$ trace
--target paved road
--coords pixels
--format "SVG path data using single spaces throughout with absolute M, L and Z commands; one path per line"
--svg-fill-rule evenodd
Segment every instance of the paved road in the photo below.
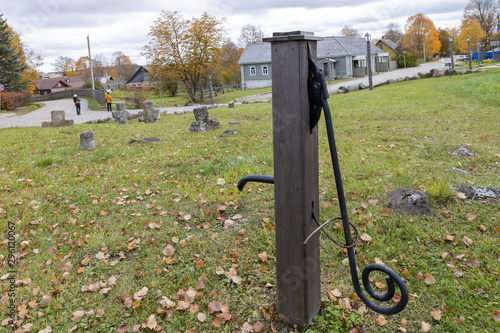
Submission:
M 385 82 L 390 79 L 394 79 L 403 78 L 406 76 L 411 76 L 417 73 L 422 71 L 427 72 L 435 68 L 442 70 L 446 68 L 445 62 L 449 62 L 449 59 L 442 59 L 441 61 L 429 62 L 424 63 L 417 67 L 408 68 L 404 69 L 400 69 L 387 72 L 382 72 L 376 75 L 372 75 L 372 81 L 373 85 L 380 83 Z M 369 80 L 367 76 L 363 78 L 346 81 L 339 83 L 333 83 L 328 85 L 328 91 L 330 92 L 336 90 L 341 86 L 353 85 L 361 83 L 365 84 L 365 86 L 369 87 Z
M 50 101 L 44 102 L 45 106 L 37 110 L 25 115 L 17 116 L 13 113 L 0 113 L 0 128 L 32 126 L 40 126 L 43 121 L 51 121 L 51 111 L 61 110 L 65 112 L 66 120 L 74 120 L 75 125 L 90 121 L 111 118 L 111 113 L 106 111 L 96 111 L 88 109 L 88 101 L 82 98 L 81 115 L 77 115 L 75 107 L 72 99 L 62 99 L 60 100 Z M 160 108 L 160 113 L 174 114 L 180 112 L 190 112 L 198 106 L 191 106 L 189 107 Z M 126 110 L 132 114 L 136 114 L 141 110 L 135 109 L 137 110 Z

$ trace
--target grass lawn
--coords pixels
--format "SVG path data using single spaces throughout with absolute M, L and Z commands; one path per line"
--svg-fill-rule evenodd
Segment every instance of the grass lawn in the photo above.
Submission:
M 245 325 L 267 332 L 286 332 L 286 328 L 274 311 L 276 295 L 273 185 L 251 183 L 240 193 L 235 186 L 239 178 L 252 173 L 273 175 L 272 132 L 272 110 L 269 102 L 209 110 L 222 123 L 219 129 L 206 133 L 189 133 L 188 128 L 193 119 L 193 114 L 165 116 L 152 125 L 132 121 L 125 127 L 115 123 L 78 125 L 61 128 L 20 128 L 0 129 L 0 215 L 2 222 L 0 229 L 0 317 L 5 331 L 13 301 L 20 326 L 32 327 L 32 333 L 51 327 L 53 332 L 148 332 L 156 327 L 166 332 L 231 332 Z M 357 325 L 362 332 L 423 332 L 430 326 L 430 332 L 498 332 L 500 328 L 500 202 L 468 202 L 455 192 L 454 185 L 463 184 L 500 187 L 500 69 L 484 73 L 404 82 L 329 98 L 332 112 L 350 219 L 371 240 L 357 245 L 357 261 L 360 269 L 371 262 L 383 262 L 405 279 L 411 296 L 405 311 L 393 316 L 381 316 L 365 308 L 355 296 L 343 251 L 321 235 L 322 291 L 324 309 L 308 328 L 309 332 L 346 332 Z M 339 214 L 323 116 L 319 124 L 320 221 Z M 391 189 L 409 187 L 426 191 L 433 204 L 433 216 L 425 217 L 395 214 L 383 204 Z M 97 148 L 86 150 L 79 149 L 79 134 L 86 130 L 94 131 Z M 463 144 L 474 150 L 475 157 L 455 158 L 449 154 Z M 10 234 L 14 238 L 18 264 L 9 268 Z M 164 141 L 153 143 L 129 143 L 132 138 L 155 137 Z M 332 225 L 329 231 L 341 240 L 341 229 Z M 383 280 L 377 277 L 376 286 L 384 289 Z M 223 134 L 228 128 L 237 131 L 232 135 Z M 235 120 L 241 125 L 226 125 Z M 456 167 L 468 173 L 452 171 Z M 15 276 L 15 288 L 9 281 Z

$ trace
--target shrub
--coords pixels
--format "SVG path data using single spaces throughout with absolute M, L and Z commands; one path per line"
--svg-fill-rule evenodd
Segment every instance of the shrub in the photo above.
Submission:
M 13 110 L 22 106 L 23 105 L 31 102 L 31 96 L 32 95 L 27 92 L 2 92 L 1 95 L 1 109 L 4 110 Z
M 417 67 L 419 64 L 419 62 L 415 54 L 414 54 L 410 52 L 406 51 L 406 67 Z M 398 54 L 398 58 L 397 59 L 399 68 L 404 68 L 404 64 L 405 60 L 402 52 Z

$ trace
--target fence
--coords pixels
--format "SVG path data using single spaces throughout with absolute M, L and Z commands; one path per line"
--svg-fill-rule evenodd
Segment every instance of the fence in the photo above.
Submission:
M 61 91 L 55 92 L 46 95 L 34 96 L 32 97 L 32 101 L 35 102 L 67 98 L 72 98 L 75 94 L 81 97 L 81 96 L 93 98 L 92 89 L 69 89 Z M 101 105 L 105 105 L 105 92 L 94 89 L 95 96 L 95 100 Z
M 213 86 L 213 94 L 214 96 L 218 96 L 219 94 L 223 94 L 227 93 L 232 92 L 235 90 L 246 90 L 245 85 L 246 84 L 233 84 L 231 85 Z M 210 89 L 208 88 L 202 90 L 202 96 L 203 98 L 211 96 L 210 95 Z

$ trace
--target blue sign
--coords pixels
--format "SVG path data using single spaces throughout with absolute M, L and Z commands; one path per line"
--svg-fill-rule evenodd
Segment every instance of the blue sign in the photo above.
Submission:
M 4 90 L 4 87 L 1 83 L 0 86 L 0 92 Z

